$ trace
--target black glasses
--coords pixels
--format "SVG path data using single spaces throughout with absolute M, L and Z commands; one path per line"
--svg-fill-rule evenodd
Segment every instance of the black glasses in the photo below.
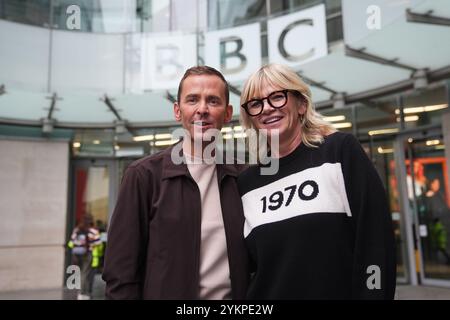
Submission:
M 268 99 L 267 100 L 270 106 L 276 109 L 280 109 L 286 105 L 288 100 L 288 92 L 293 90 L 284 89 L 286 90 L 281 90 L 273 92 L 264 98 L 258 99 L 251 99 L 240 106 L 245 109 L 245 110 L 249 116 L 256 116 L 262 113 L 264 106 L 264 100 Z

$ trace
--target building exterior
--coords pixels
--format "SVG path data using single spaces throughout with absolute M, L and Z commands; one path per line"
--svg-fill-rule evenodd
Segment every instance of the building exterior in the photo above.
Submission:
M 440 251 L 435 249 L 436 227 L 427 220 L 434 193 L 440 195 L 441 234 L 450 233 L 450 114 L 448 110 L 450 78 L 450 3 L 445 0 L 282 0 L 193 0 L 135 1 L 101 0 L 88 1 L 44 0 L 34 1 L 0 0 L 0 219 L 0 291 L 63 287 L 67 276 L 66 267 L 71 263 L 65 245 L 77 220 L 87 213 L 93 214 L 99 225 L 106 226 L 113 210 L 121 177 L 126 166 L 135 159 L 162 149 L 173 143 L 172 131 L 180 126 L 171 115 L 179 79 L 186 68 L 198 64 L 209 64 L 221 70 L 232 85 L 231 102 L 234 108 L 233 122 L 223 130 L 224 138 L 241 143 L 246 139 L 239 124 L 239 94 L 245 78 L 258 67 L 269 62 L 289 64 L 310 84 L 317 109 L 340 130 L 351 132 L 359 139 L 378 170 L 389 195 L 398 246 L 398 283 L 429 284 L 450 287 L 450 266 L 446 263 L 444 251 L 450 253 L 450 239 Z

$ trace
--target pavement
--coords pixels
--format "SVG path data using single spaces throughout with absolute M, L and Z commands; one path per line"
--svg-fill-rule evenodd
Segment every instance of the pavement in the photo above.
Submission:
M 57 288 L 52 289 L 28 290 L 9 292 L 0 292 L 0 300 L 76 300 L 78 292 L 77 290 L 73 290 Z M 397 285 L 395 300 L 450 300 L 450 288 L 425 286 Z M 92 299 L 95 300 L 103 300 L 104 298 L 105 283 L 101 278 L 101 274 L 97 274 L 94 281 Z

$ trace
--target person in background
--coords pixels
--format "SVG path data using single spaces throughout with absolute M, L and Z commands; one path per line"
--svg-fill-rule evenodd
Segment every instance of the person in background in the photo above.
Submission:
M 425 200 L 427 211 L 427 215 L 431 221 L 429 222 L 431 237 L 431 247 L 434 257 L 437 261 L 439 252 L 445 259 L 446 264 L 450 265 L 450 256 L 447 250 L 448 244 L 448 231 L 450 227 L 450 212 L 443 194 L 440 190 L 440 180 L 436 178 L 427 183 L 429 188 L 425 195 Z
M 98 258 L 98 265 L 97 270 L 98 274 L 103 272 L 104 260 L 104 252 L 106 247 L 107 235 L 107 227 L 105 223 L 101 220 L 96 220 L 96 227 L 99 232 L 100 242 L 101 243 L 97 248 L 96 255 Z
M 245 220 L 244 236 L 250 253 L 253 274 L 247 295 L 248 299 L 393 299 L 396 283 L 395 245 L 392 222 L 385 190 L 375 169 L 354 135 L 338 132 L 314 110 L 310 89 L 294 71 L 284 65 L 270 64 L 261 68 L 249 77 L 243 88 L 241 98 L 241 123 L 247 129 L 252 129 L 268 137 L 269 159 L 278 160 L 279 170 L 273 175 L 261 175 L 263 164 L 252 166 L 238 176 L 238 185 L 244 210 Z M 272 140 L 278 140 L 280 144 L 272 146 Z
M 94 277 L 99 264 L 99 247 L 102 245 L 99 231 L 94 226 L 93 218 L 91 214 L 85 214 L 80 223 L 73 230 L 68 246 L 71 250 L 72 256 L 72 262 L 80 268 L 81 272 L 81 291 L 76 298 L 79 300 L 86 300 L 91 299 Z

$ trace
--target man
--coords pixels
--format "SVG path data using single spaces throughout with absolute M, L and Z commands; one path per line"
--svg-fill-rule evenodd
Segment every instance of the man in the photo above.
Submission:
M 113 299 L 244 299 L 248 280 L 247 254 L 242 233 L 244 220 L 236 182 L 240 167 L 236 165 L 205 163 L 202 151 L 209 145 L 206 141 L 209 129 L 220 130 L 223 124 L 231 120 L 232 107 L 229 103 L 229 91 L 227 83 L 221 73 L 211 67 L 201 66 L 188 69 L 180 82 L 177 101 L 174 105 L 174 114 L 188 134 L 179 144 L 166 150 L 139 160 L 129 166 L 123 178 L 116 207 L 113 214 L 109 231 L 103 278 L 106 282 L 106 297 Z M 175 164 L 172 158 L 172 149 L 179 146 L 187 163 Z M 192 147 L 196 142 L 201 146 L 201 151 Z

